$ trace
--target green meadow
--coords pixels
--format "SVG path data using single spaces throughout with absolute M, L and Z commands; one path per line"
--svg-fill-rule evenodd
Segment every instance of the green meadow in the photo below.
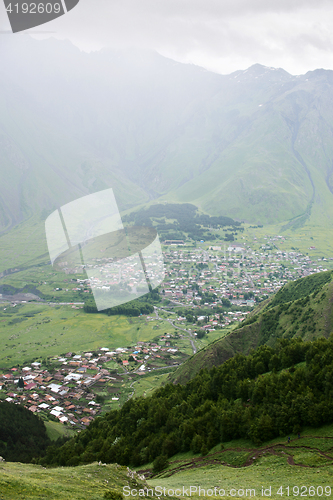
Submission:
M 48 437 L 53 441 L 55 441 L 60 437 L 72 437 L 76 434 L 77 430 L 75 430 L 59 422 L 48 420 L 50 421 L 44 421 L 44 425 L 45 424 Z
M 0 465 L 0 495 L 1 500 L 100 500 L 113 497 L 107 495 L 113 491 L 122 492 L 122 487 L 129 485 L 136 488 L 143 487 L 145 483 L 136 476 L 132 480 L 128 473 L 127 467 L 122 467 L 116 464 L 102 465 L 95 463 L 79 467 L 65 467 L 50 469 L 46 469 L 42 466 L 17 463 L 2 463 Z
M 9 305 L 3 305 L 0 310 L 0 340 L 2 348 L 0 355 L 0 367 L 4 369 L 17 365 L 21 365 L 36 360 L 63 354 L 69 351 L 78 353 L 85 351 L 97 350 L 101 347 L 107 347 L 113 349 L 135 345 L 139 341 L 150 341 L 159 336 L 170 329 L 170 324 L 164 320 L 152 321 L 147 320 L 145 316 L 130 318 L 122 316 L 108 316 L 104 314 L 87 314 L 81 309 L 74 309 L 70 306 L 52 306 L 40 303 L 28 303 L 13 307 Z
M 160 473 L 152 477 L 148 482 L 151 487 L 165 487 L 170 496 L 173 490 L 180 489 L 182 494 L 176 494 L 181 498 L 187 498 L 183 492 L 183 486 L 187 492 L 192 485 L 192 498 L 215 498 L 214 494 L 206 490 L 217 488 L 216 498 L 220 498 L 219 491 L 225 490 L 223 497 L 243 498 L 248 497 L 268 497 L 274 500 L 290 497 L 296 497 L 329 498 L 333 496 L 333 425 L 315 429 L 305 429 L 299 439 L 297 435 L 290 435 L 291 440 L 288 445 L 287 436 L 267 442 L 257 448 L 250 441 L 242 440 L 231 441 L 214 447 L 207 456 L 195 455 L 191 453 L 178 454 L 171 458 L 168 467 Z M 152 463 L 145 468 L 146 475 L 151 470 Z M 203 488 L 199 497 L 199 487 Z
M 167 382 L 168 375 L 171 371 L 169 368 L 164 370 L 159 370 L 164 373 L 159 373 L 158 369 L 152 373 L 142 374 L 133 384 L 134 395 L 135 397 L 146 396 L 150 395 L 156 388 Z

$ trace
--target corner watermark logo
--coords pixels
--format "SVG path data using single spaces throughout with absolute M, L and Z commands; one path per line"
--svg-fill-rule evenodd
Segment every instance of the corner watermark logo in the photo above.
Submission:
M 20 0 L 4 0 L 5 9 L 6 9 L 13 33 L 22 31 L 44 24 L 57 18 L 65 14 L 74 8 L 78 4 L 80 0 L 38 0 L 35 2 Z
M 156 230 L 150 227 L 139 227 L 135 226 L 124 229 L 121 218 L 112 189 L 107 189 L 78 199 L 63 206 L 51 214 L 45 221 L 46 238 L 51 262 L 54 267 L 69 274 L 81 273 L 86 271 L 97 307 L 99 311 L 128 302 L 145 294 L 162 283 L 165 275 L 163 257 L 160 242 Z

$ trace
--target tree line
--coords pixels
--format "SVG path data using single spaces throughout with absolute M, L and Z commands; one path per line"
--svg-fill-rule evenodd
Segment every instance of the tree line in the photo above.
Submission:
M 154 310 L 154 306 L 146 302 L 134 301 L 129 302 L 121 305 L 106 309 L 99 312 L 94 302 L 90 302 L 86 302 L 84 306 L 84 311 L 87 313 L 101 313 L 109 315 L 107 316 L 118 315 L 123 315 L 129 317 L 133 317 L 142 315 L 151 314 Z

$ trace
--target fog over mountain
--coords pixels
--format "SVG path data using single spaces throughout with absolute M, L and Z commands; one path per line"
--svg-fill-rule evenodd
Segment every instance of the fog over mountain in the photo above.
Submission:
M 218 75 L 196 66 L 181 64 L 152 52 L 103 50 L 90 53 L 81 52 L 69 42 L 50 39 L 39 41 L 26 37 L 3 37 L 0 51 L 0 230 L 8 229 L 31 215 L 42 211 L 46 213 L 63 204 L 86 194 L 112 187 L 121 210 L 152 201 L 191 202 L 211 214 L 221 214 L 256 223 L 289 222 L 300 226 L 308 219 L 333 218 L 333 71 L 318 70 L 296 77 L 283 70 L 256 65 L 245 71 L 238 71 L 229 75 Z

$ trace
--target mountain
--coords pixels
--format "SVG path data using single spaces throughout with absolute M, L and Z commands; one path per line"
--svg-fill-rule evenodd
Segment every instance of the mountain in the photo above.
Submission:
M 202 369 L 209 369 L 214 366 L 219 366 L 229 359 L 237 354 L 248 354 L 253 350 L 265 344 L 271 347 L 275 346 L 279 339 L 295 339 L 299 338 L 308 341 L 323 337 L 327 339 L 332 331 L 333 323 L 333 307 L 332 303 L 333 291 L 333 271 L 327 271 L 316 274 L 288 283 L 276 294 L 253 310 L 246 321 L 242 323 L 228 335 L 210 344 L 187 360 L 174 372 L 170 376 L 169 380 L 175 384 L 180 383 L 184 384 L 194 377 Z
M 247 70 L 225 75 L 214 74 L 199 67 L 179 63 L 151 52 L 104 50 L 85 54 L 67 41 L 46 40 L 39 41 L 26 37 L 4 37 L 0 49 L 0 183 L 0 230 L 9 229 L 32 215 L 48 213 L 55 208 L 86 194 L 113 187 L 121 211 L 154 201 L 191 202 L 210 215 L 223 215 L 256 223 L 286 222 L 286 227 L 301 227 L 303 223 L 329 225 L 333 217 L 333 133 L 333 71 L 318 70 L 294 77 L 283 70 L 254 65 Z

